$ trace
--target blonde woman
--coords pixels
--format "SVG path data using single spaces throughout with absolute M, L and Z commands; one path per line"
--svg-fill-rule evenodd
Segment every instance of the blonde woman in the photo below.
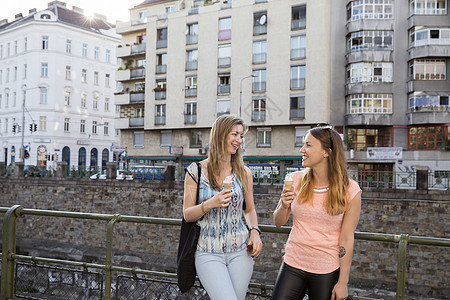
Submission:
M 184 217 L 187 222 L 197 222 L 201 229 L 195 258 L 195 262 L 197 274 L 203 286 L 212 300 L 244 300 L 247 292 L 248 286 L 253 270 L 253 257 L 258 257 L 262 249 L 262 245 L 253 198 L 253 186 L 251 170 L 244 166 L 241 147 L 246 127 L 241 119 L 227 114 L 216 119 L 212 127 L 209 142 L 210 149 L 207 160 L 201 161 L 201 174 L 197 174 L 198 169 L 195 163 L 188 166 L 185 180 L 184 193 Z M 224 189 L 223 182 L 230 175 L 232 180 L 231 189 Z M 199 204 L 196 205 L 197 180 L 200 180 L 199 191 Z M 247 228 L 242 219 L 243 214 L 247 224 L 250 229 Z
M 354 232 L 358 223 L 361 209 L 361 190 L 356 182 L 348 178 L 342 140 L 337 132 L 327 127 L 318 127 L 310 130 L 306 136 L 305 142 L 300 151 L 302 156 L 302 164 L 307 169 L 290 174 L 295 182 L 290 190 L 284 187 L 280 199 L 273 216 L 275 225 L 279 227 L 286 223 L 292 211 L 293 217 L 293 226 L 285 248 L 284 260 L 280 269 L 273 294 L 272 299 L 302 299 L 307 291 L 310 300 L 339 300 L 346 299 L 348 295 L 347 287 L 351 265 L 354 239 Z

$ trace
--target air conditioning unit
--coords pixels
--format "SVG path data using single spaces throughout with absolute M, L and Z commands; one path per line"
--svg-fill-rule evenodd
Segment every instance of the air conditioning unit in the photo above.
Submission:
M 198 152 L 200 155 L 206 155 L 206 149 L 204 148 L 200 148 Z

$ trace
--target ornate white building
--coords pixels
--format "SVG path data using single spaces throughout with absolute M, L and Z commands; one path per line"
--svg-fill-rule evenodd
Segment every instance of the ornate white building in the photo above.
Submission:
M 47 9 L 40 11 L 30 8 L 28 16 L 17 14 L 12 22 L 5 20 L 0 21 L 0 145 L 2 149 L 0 156 L 0 162 L 8 165 L 24 159 L 25 165 L 56 166 L 56 161 L 65 161 L 71 166 L 104 166 L 107 161 L 112 161 L 112 146 L 118 142 L 118 136 L 114 129 L 115 105 L 114 107 L 115 75 L 117 64 L 115 50 L 120 41 L 114 26 L 106 21 L 106 17 L 96 14 L 93 19 L 85 16 L 82 9 L 75 7 L 67 10 L 65 2 L 54 1 L 49 3 Z M 22 144 L 29 152 L 29 157 L 21 158 Z

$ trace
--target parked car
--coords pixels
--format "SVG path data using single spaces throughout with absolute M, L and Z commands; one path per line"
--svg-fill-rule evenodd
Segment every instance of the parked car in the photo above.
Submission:
M 117 170 L 117 172 L 116 179 L 119 180 L 132 180 L 134 179 L 133 174 L 127 174 L 127 171 L 125 170 Z
M 90 176 L 90 179 L 105 179 L 107 178 L 106 173 L 106 171 L 102 171 L 104 172 L 99 172 L 94 174 Z

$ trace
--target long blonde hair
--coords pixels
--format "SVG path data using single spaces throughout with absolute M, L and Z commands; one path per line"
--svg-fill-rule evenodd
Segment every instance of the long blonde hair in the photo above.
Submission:
M 331 128 L 327 127 L 319 127 L 309 130 L 309 134 L 320 141 L 322 148 L 328 152 L 328 171 L 329 189 L 326 200 L 325 205 L 328 214 L 333 215 L 337 215 L 343 213 L 347 207 L 347 194 L 349 186 L 349 180 L 346 168 L 346 159 L 344 154 L 343 143 L 339 134 Z M 299 203 L 303 203 L 312 201 L 314 185 L 314 174 L 312 168 L 307 168 L 303 172 L 297 189 L 298 195 L 297 199 Z
M 220 178 L 221 164 L 221 159 L 226 153 L 226 143 L 227 137 L 234 125 L 242 125 L 245 133 L 248 127 L 244 124 L 242 119 L 231 115 L 222 115 L 216 119 L 211 129 L 209 143 L 208 166 L 207 164 L 208 178 L 211 188 L 218 190 L 222 188 L 222 182 L 219 182 Z M 247 178 L 244 166 L 242 151 L 240 146 L 235 153 L 231 155 L 231 166 L 234 173 L 235 173 L 242 184 L 244 195 L 247 191 Z

